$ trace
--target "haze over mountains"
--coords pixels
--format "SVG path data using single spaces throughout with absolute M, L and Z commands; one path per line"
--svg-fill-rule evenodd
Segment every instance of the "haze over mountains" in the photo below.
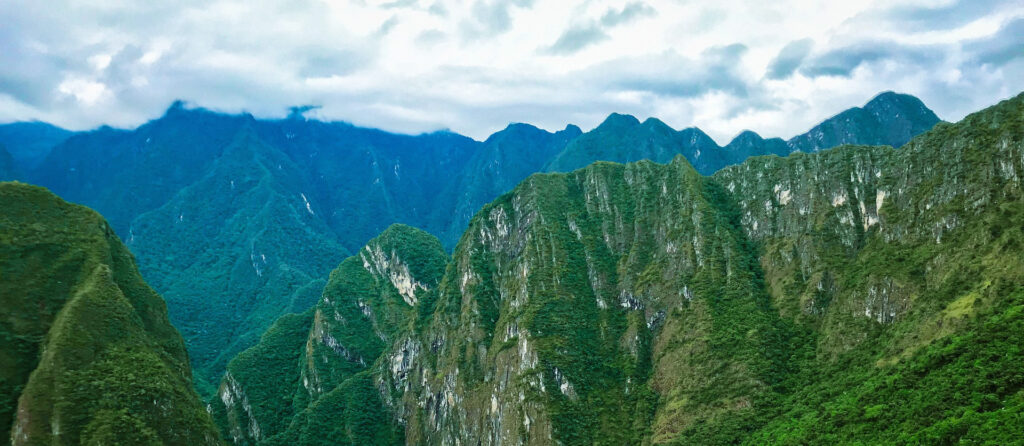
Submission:
M 555 134 L 526 124 L 513 124 L 481 142 L 448 132 L 403 136 L 344 124 L 306 120 L 298 112 L 282 120 L 258 120 L 248 115 L 227 115 L 174 103 L 163 116 L 133 130 L 103 128 L 73 135 L 42 123 L 0 125 L 0 144 L 19 148 L 11 152 L 16 178 L 48 187 L 63 198 L 92 207 L 105 216 L 137 258 L 144 277 L 169 302 L 170 318 L 186 340 L 201 391 L 209 396 L 231 358 L 254 343 L 279 315 L 305 310 L 317 300 L 330 269 L 392 223 L 404 223 L 437 235 L 446 249 L 451 250 L 472 217 L 482 206 L 537 171 L 571 171 L 599 160 L 629 162 L 647 159 L 664 164 L 681 154 L 703 175 L 752 156 L 817 150 L 845 143 L 901 145 L 940 120 L 915 97 L 889 92 L 878 95 L 861 108 L 848 109 L 789 141 L 743 132 L 723 148 L 695 127 L 677 131 L 653 118 L 641 123 L 633 116 L 614 114 L 586 134 L 572 124 Z M 42 161 L 38 161 L 40 146 L 59 140 Z

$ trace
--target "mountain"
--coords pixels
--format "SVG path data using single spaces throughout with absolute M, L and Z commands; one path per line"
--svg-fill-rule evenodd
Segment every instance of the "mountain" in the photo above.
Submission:
M 928 130 L 941 120 L 917 98 L 909 95 L 890 92 L 884 92 L 872 99 L 862 108 L 857 107 L 849 109 L 819 124 L 806 133 L 797 136 L 786 142 L 792 151 L 812 152 L 844 144 L 885 145 L 900 147 L 916 135 Z
M 211 398 L 229 359 L 254 344 L 280 315 L 300 311 L 315 302 L 331 267 L 394 223 L 408 224 L 436 235 L 449 252 L 479 209 L 535 172 L 570 170 L 601 160 L 628 162 L 645 158 L 667 163 L 682 152 L 702 174 L 759 153 L 786 154 L 778 139 L 765 140 L 750 131 L 722 149 L 696 127 L 677 132 L 655 118 L 641 122 L 627 115 L 614 115 L 586 134 L 573 125 L 554 133 L 517 123 L 480 142 L 449 132 L 401 135 L 344 123 L 309 120 L 296 113 L 279 120 L 259 120 L 249 115 L 228 115 L 175 103 L 159 118 L 130 131 L 106 127 L 75 134 L 55 147 L 40 166 L 24 175 L 28 180 L 49 188 L 62 197 L 97 209 L 137 256 L 143 275 L 169 302 L 171 321 L 181 330 L 192 356 L 198 390 Z M 881 117 L 901 107 L 869 107 Z
M 785 156 L 789 154 L 791 150 L 785 141 L 780 138 L 775 138 L 765 139 L 753 131 L 747 130 L 737 135 L 732 141 L 723 148 L 727 165 L 739 164 L 751 157 L 772 154 L 780 156 Z
M 718 157 L 718 147 L 711 138 L 698 129 L 692 128 L 678 132 L 656 119 L 651 118 L 642 123 L 633 116 L 616 114 L 612 114 L 596 128 L 575 139 L 549 162 L 544 170 L 554 172 L 564 172 L 581 168 L 597 160 L 620 162 L 627 162 L 646 159 L 661 163 L 669 162 L 677 154 L 684 153 L 697 164 L 702 166 L 719 165 L 724 163 Z
M 37 167 L 45 158 L 53 147 L 64 141 L 74 133 L 44 122 L 32 121 L 34 122 L 20 122 L 5 124 L 0 124 L 0 145 L 5 145 L 21 171 L 27 172 Z
M 438 207 L 438 212 L 449 219 L 449 223 L 438 235 L 447 247 L 451 248 L 465 229 L 471 218 L 482 206 L 513 187 L 531 174 L 542 171 L 547 161 L 563 150 L 567 144 L 583 133 L 577 126 L 569 125 L 563 130 L 553 133 L 525 124 L 511 124 L 505 129 L 490 136 L 476 150 L 456 180 L 450 184 L 443 195 L 456 197 L 454 208 Z
M 376 444 L 390 444 L 396 431 L 407 444 L 671 444 L 1015 443 L 1024 419 L 1024 271 L 1017 256 L 1024 240 L 1024 143 L 1024 94 L 950 124 L 940 124 L 898 149 L 887 146 L 846 146 L 818 152 L 754 158 L 704 177 L 681 155 L 668 164 L 599 162 L 568 173 L 535 174 L 476 213 L 440 276 L 396 273 L 394 265 L 426 264 L 438 272 L 442 255 L 367 248 L 333 272 L 331 283 L 352 283 L 351 288 L 327 287 L 315 309 L 282 319 L 257 345 L 234 360 L 221 388 L 224 423 L 237 443 L 317 444 L 343 434 L 377 432 Z M 258 370 L 257 364 L 276 365 L 244 377 L 235 372 Z M 632 131 L 642 124 L 619 118 Z M 390 426 L 381 426 L 380 416 L 392 416 Z
M 645 159 L 660 163 L 668 163 L 678 154 L 683 155 L 702 175 L 710 175 L 726 166 L 741 163 L 749 157 L 771 154 L 783 156 L 795 151 L 811 152 L 847 144 L 902 146 L 913 137 L 931 128 L 941 120 L 918 99 L 909 95 L 886 92 L 875 97 L 864 106 L 849 109 L 819 124 L 806 133 L 794 137 L 787 141 L 776 138 L 765 139 L 751 131 L 744 131 L 722 148 L 698 128 L 692 128 L 676 131 L 662 122 L 652 118 L 641 123 L 633 116 L 612 114 L 599 126 L 569 144 L 547 164 L 545 171 L 566 172 L 581 168 L 597 160 L 620 162 L 631 162 Z
M 443 190 L 462 172 L 478 143 L 448 131 L 412 136 L 355 127 L 345 123 L 325 123 L 294 116 L 284 120 L 260 121 L 248 115 L 225 115 L 176 103 L 159 119 L 131 131 L 106 128 L 76 135 L 53 150 L 46 163 L 33 173 L 34 181 L 49 186 L 67 199 L 83 202 L 111 216 L 111 224 L 138 256 L 143 275 L 169 300 L 171 321 L 181 328 L 196 368 L 197 388 L 212 397 L 227 360 L 251 345 L 281 315 L 309 307 L 315 301 L 332 266 L 393 222 L 412 221 L 442 233 L 452 216 L 436 209 L 451 209 Z
M 102 127 L 94 131 L 76 134 L 54 148 L 41 165 L 27 177 L 30 182 L 46 186 L 64 199 L 89 206 L 104 215 L 118 234 L 126 240 L 130 238 L 129 229 L 132 220 L 145 212 L 153 210 L 168 202 L 180 190 L 200 179 L 246 121 L 252 120 L 252 116 L 229 116 L 202 110 L 188 110 L 179 102 L 171 106 L 163 117 L 145 124 L 134 130 L 124 130 Z
M 7 181 L 15 179 L 18 175 L 13 158 L 3 145 L 0 143 L 0 181 Z
M 346 253 L 333 232 L 318 215 L 323 208 L 314 208 L 304 194 L 314 190 L 300 170 L 289 158 L 260 141 L 251 125 L 246 124 L 203 177 L 180 191 L 166 204 L 134 219 L 127 244 L 137 254 L 142 272 L 156 289 L 163 290 L 170 310 L 170 318 L 180 330 L 189 346 L 199 389 L 205 394 L 212 394 L 228 360 L 257 341 L 262 333 L 281 315 L 304 310 L 316 302 L 328 272 Z
M 269 444 L 305 444 L 328 440 L 333 444 L 397 444 L 402 437 L 391 424 L 392 415 L 384 409 L 370 369 L 403 330 L 427 314 L 449 258 L 437 238 L 423 231 L 402 225 L 393 225 L 352 256 L 343 261 L 332 273 L 319 302 L 301 314 L 285 316 L 263 335 L 260 343 L 232 360 L 221 384 L 214 410 L 226 427 L 227 436 L 237 442 L 257 441 Z
M 307 195 L 312 202 L 327 212 L 324 217 L 327 223 L 339 235 L 342 246 L 353 252 L 359 249 L 370 239 L 394 223 L 405 223 L 429 229 L 432 233 L 441 233 L 449 222 L 456 196 L 444 193 L 466 170 L 467 165 L 481 145 L 472 139 L 450 132 L 437 132 L 418 135 L 400 135 L 373 129 L 359 128 L 346 123 L 328 123 L 294 118 L 279 121 L 258 121 L 256 126 L 262 140 L 284 152 L 310 179 L 313 189 Z
M 16 183 L 0 183 L 0 275 L 0 302 L 5 312 L 0 324 L 0 395 L 0 427 L 14 445 L 47 444 L 220 444 L 215 427 L 192 387 L 188 358 L 182 338 L 169 323 L 164 302 L 139 276 L 133 258 L 102 217 L 87 208 L 66 203 L 44 189 Z

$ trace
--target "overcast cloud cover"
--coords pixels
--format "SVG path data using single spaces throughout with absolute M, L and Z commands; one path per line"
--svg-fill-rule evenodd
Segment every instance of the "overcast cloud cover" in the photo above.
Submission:
M 700 126 L 722 145 L 744 128 L 769 136 L 791 137 L 844 108 L 861 105 L 880 91 L 893 90 L 917 95 L 942 118 L 951 121 L 1024 90 L 1024 3 L 1016 0 L 910 1 L 826 1 L 542 0 L 134 1 L 0 0 L 0 122 L 37 119 L 80 131 L 103 124 L 130 128 L 161 115 L 174 99 L 226 112 L 247 111 L 261 117 L 283 117 L 291 105 L 319 105 L 306 116 L 410 133 L 446 128 L 480 139 L 512 122 L 528 122 L 551 130 L 572 123 L 591 129 L 612 111 L 657 117 L 677 128 Z

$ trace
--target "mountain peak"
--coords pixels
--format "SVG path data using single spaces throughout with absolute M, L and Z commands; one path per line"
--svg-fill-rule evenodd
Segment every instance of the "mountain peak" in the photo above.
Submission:
M 165 112 L 165 116 L 169 116 L 182 113 L 186 111 L 186 104 L 184 100 L 179 99 L 172 102 Z
M 642 125 L 646 128 L 651 129 L 656 129 L 665 131 L 670 132 L 676 132 L 671 127 L 662 121 L 654 117 L 650 117 L 643 121 Z
M 744 130 L 735 137 L 728 145 L 743 144 L 755 143 L 760 142 L 765 140 L 757 133 L 751 130 Z
M 573 136 L 573 137 L 581 135 L 583 133 L 580 127 L 576 125 L 572 124 L 568 124 L 564 129 L 557 133 L 565 133 Z
M 881 109 L 894 106 L 896 107 L 914 109 L 927 109 L 923 102 L 918 98 L 912 95 L 890 91 L 885 91 L 877 95 L 867 102 L 863 108 L 866 110 Z
M 904 102 L 913 101 L 919 103 L 921 103 L 920 99 L 912 95 L 908 94 L 895 92 L 895 91 L 888 90 L 880 93 L 873 97 L 865 106 L 865 108 L 872 106 L 874 104 Z
M 717 146 L 713 139 L 698 127 L 689 127 L 678 131 L 678 134 L 691 145 L 701 144 L 704 145 L 712 145 Z
M 302 105 L 300 106 L 294 106 L 288 108 L 289 112 L 287 119 L 296 120 L 306 120 L 305 113 L 321 108 L 321 106 L 315 105 Z
M 913 137 L 933 127 L 940 119 L 917 98 L 907 94 L 886 91 L 877 95 L 862 107 L 852 107 L 824 121 L 804 134 L 796 136 L 787 142 L 791 150 L 811 152 L 844 144 L 888 145 L 899 148 Z
M 611 113 L 597 128 L 603 129 L 629 127 L 639 125 L 640 121 L 635 117 L 629 114 Z
M 531 124 L 525 123 L 515 122 L 507 125 L 505 129 L 501 131 L 515 134 L 528 133 L 539 131 L 544 131 Z

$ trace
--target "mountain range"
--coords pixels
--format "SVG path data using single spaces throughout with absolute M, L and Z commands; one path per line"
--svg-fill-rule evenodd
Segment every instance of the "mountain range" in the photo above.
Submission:
M 861 108 L 850 109 L 787 141 L 743 132 L 723 148 L 697 129 L 677 131 L 659 121 L 614 114 L 589 133 L 573 126 L 554 133 L 517 123 L 481 142 L 447 132 L 412 136 L 304 119 L 260 120 L 174 105 L 162 117 L 133 130 L 102 129 L 63 136 L 35 168 L 12 150 L 11 174 L 49 187 L 64 199 L 92 205 L 111 220 L 32 185 L 0 183 L 0 298 L 10 314 L 1 322 L 4 402 L 0 409 L 15 444 L 144 443 L 235 444 L 718 444 L 1015 443 L 1024 425 L 1024 271 L 1018 258 L 1024 237 L 1024 93 L 952 124 L 941 122 L 914 97 L 884 92 Z
M 250 115 L 227 115 L 174 103 L 163 116 L 134 130 L 102 129 L 73 134 L 39 122 L 0 126 L 0 143 L 19 148 L 12 172 L 28 172 L 15 178 L 48 187 L 64 199 L 99 210 L 136 256 L 144 278 L 169 302 L 170 318 L 187 341 L 201 394 L 211 397 L 229 359 L 253 344 L 278 316 L 308 308 L 318 298 L 331 268 L 393 223 L 407 224 L 437 235 L 450 251 L 476 211 L 536 171 L 571 171 L 599 160 L 629 162 L 647 159 L 664 164 L 681 154 L 704 175 L 756 155 L 809 151 L 844 143 L 901 145 L 914 135 L 931 127 L 940 120 L 915 97 L 888 92 L 876 96 L 863 107 L 847 110 L 789 141 L 761 138 L 748 130 L 723 148 L 696 127 L 678 131 L 653 118 L 642 123 L 632 116 L 613 114 L 589 133 L 571 125 L 555 134 L 526 124 L 513 124 L 480 142 L 449 132 L 403 136 L 341 123 L 306 120 L 299 112 L 279 120 L 258 120 Z M 47 154 L 40 163 L 31 154 Z M 38 149 L 57 140 L 52 149 Z
M 1024 238 L 1024 93 L 952 124 L 941 123 L 901 147 L 848 145 L 812 153 L 755 157 L 704 177 L 680 154 L 667 164 L 598 162 L 568 173 L 536 173 L 482 208 L 474 217 L 449 258 L 436 237 L 405 225 L 392 226 L 334 269 L 318 303 L 304 312 L 280 318 L 256 345 L 230 362 L 211 413 L 235 444 L 939 444 L 1016 444 L 1024 424 L 1024 269 L 1018 257 Z

